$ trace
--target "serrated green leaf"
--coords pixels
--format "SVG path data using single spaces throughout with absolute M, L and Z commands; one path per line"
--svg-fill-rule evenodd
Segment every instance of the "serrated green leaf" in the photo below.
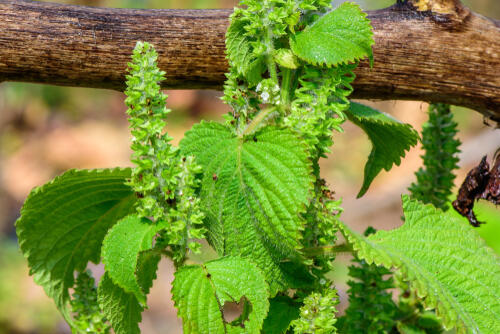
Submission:
M 138 281 L 136 273 L 140 254 L 151 249 L 153 244 L 153 239 L 157 232 L 162 229 L 165 225 L 155 224 L 146 218 L 142 218 L 136 215 L 131 215 L 124 218 L 112 227 L 103 240 L 102 256 L 106 271 L 115 284 L 122 288 L 125 292 L 134 294 L 139 302 L 146 305 L 146 296 Z M 154 268 L 142 268 L 149 273 L 145 276 L 151 277 L 150 271 L 155 269 L 156 265 Z M 151 285 L 143 282 L 148 290 Z M 149 264 L 149 260 L 141 264 Z
M 380 231 L 366 239 L 343 225 L 339 226 L 345 237 L 353 246 L 359 257 L 369 262 L 398 270 L 404 279 L 410 282 L 410 287 L 422 300 L 424 307 L 436 310 L 436 314 L 442 319 L 446 328 L 456 327 L 459 333 L 500 333 L 500 260 L 493 251 L 489 249 L 473 228 L 467 223 L 431 206 L 412 200 L 407 196 L 403 196 L 403 208 L 405 216 L 405 223 L 402 227 L 389 231 Z
M 246 34 L 245 27 L 248 23 L 248 20 L 240 18 L 236 18 L 233 13 L 231 23 L 226 34 L 226 51 L 228 59 L 235 65 L 240 73 L 244 73 L 245 66 L 248 66 L 252 59 L 252 55 L 251 50 L 249 36 L 248 38 Z
M 236 257 L 226 257 L 208 262 L 202 266 L 185 266 L 175 273 L 172 291 L 173 299 L 178 310 L 178 315 L 183 318 L 184 334 L 195 333 L 259 333 L 269 308 L 268 298 L 269 294 L 268 287 L 263 275 L 255 265 L 244 259 Z M 221 310 L 226 302 L 240 302 L 244 297 L 251 305 L 251 309 L 242 326 L 225 322 Z
M 134 294 L 126 292 L 112 281 L 107 272 L 102 278 L 99 284 L 98 291 L 98 299 L 100 307 L 112 326 L 115 334 L 140 334 L 140 330 L 138 325 L 141 321 L 143 308 L 139 303 Z
M 35 188 L 28 197 L 21 211 L 21 217 L 15 222 L 21 249 L 29 264 L 31 274 L 35 275 L 35 281 L 43 286 L 48 296 L 52 298 L 69 323 L 71 321 L 67 307 L 70 298 L 68 290 L 74 283 L 74 271 L 84 271 L 89 261 L 100 263 L 101 247 L 102 241 L 107 231 L 120 219 L 134 210 L 135 196 L 129 187 L 124 184 L 125 180 L 130 177 L 130 169 L 106 169 L 104 170 L 70 170 L 41 187 Z
M 401 162 L 401 157 L 405 157 L 405 152 L 417 144 L 419 137 L 418 133 L 411 125 L 402 123 L 388 115 L 367 106 L 357 103 L 351 102 L 350 110 L 345 112 L 350 120 L 365 131 L 372 143 L 372 149 L 364 170 L 364 179 L 362 187 L 357 196 L 359 198 L 365 194 L 374 178 L 378 175 L 382 169 L 389 171 L 395 163 L 398 167 Z
M 246 34 L 245 26 L 249 24 L 248 20 L 244 18 L 237 18 L 233 17 L 231 20 L 231 24 L 226 34 L 226 50 L 227 56 L 231 64 L 237 71 L 241 75 L 246 78 L 251 85 L 256 85 L 262 78 L 261 74 L 265 69 L 265 65 L 263 57 L 257 57 L 253 54 L 251 46 L 252 38 Z
M 298 57 L 307 62 L 316 65 L 321 65 L 332 66 L 354 62 L 363 58 L 368 57 L 372 60 L 372 49 L 371 47 L 374 43 L 370 22 L 366 17 L 366 14 L 362 12 L 358 5 L 349 2 L 345 2 L 335 9 L 322 17 L 302 31 L 290 39 L 290 45 L 292 50 Z
M 270 305 L 268 314 L 264 322 L 262 332 L 264 334 L 279 334 L 286 333 L 286 331 L 290 326 L 291 322 L 296 319 L 300 316 L 300 308 L 301 304 L 294 301 L 288 296 L 276 296 L 270 300 Z
M 291 130 L 269 126 L 245 138 L 239 138 L 226 126 L 216 123 L 202 122 L 186 133 L 180 145 L 183 155 L 194 155 L 204 171 L 201 194 L 203 209 L 208 220 L 209 240 L 220 254 L 250 257 L 263 270 L 270 285 L 272 295 L 290 284 L 300 284 L 299 279 L 307 281 L 308 277 L 305 273 L 301 276 L 301 267 L 292 260 L 298 255 L 296 249 L 300 247 L 301 231 L 303 223 L 299 215 L 305 208 L 313 186 L 307 150 Z

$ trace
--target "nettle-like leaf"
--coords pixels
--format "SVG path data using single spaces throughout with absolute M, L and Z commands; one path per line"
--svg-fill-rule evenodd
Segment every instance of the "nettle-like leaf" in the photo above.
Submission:
M 429 205 L 425 205 L 406 196 L 403 196 L 403 208 L 405 216 L 405 223 L 402 227 L 389 231 L 380 231 L 366 238 L 350 230 L 341 223 L 340 228 L 347 240 L 351 243 L 359 258 L 365 259 L 369 263 L 373 263 L 398 270 L 404 279 L 410 282 L 410 287 L 422 300 L 424 306 L 431 309 L 436 309 L 436 314 L 441 318 L 446 328 L 457 327 L 459 333 L 500 333 L 500 261 L 497 255 L 490 249 L 469 224 Z
M 108 233 L 104 239 L 102 249 L 102 256 L 106 271 L 115 284 L 122 288 L 125 292 L 134 294 L 139 302 L 146 305 L 146 293 L 149 289 L 151 283 L 145 281 L 145 277 L 154 278 L 154 275 L 151 271 L 156 272 L 156 267 L 159 259 L 152 254 L 152 261 L 148 256 L 147 251 L 151 250 L 156 233 L 166 226 L 163 224 L 155 224 L 148 219 L 140 217 L 136 215 L 131 215 L 124 218 L 115 225 Z M 138 265 L 141 254 L 143 258 L 141 262 L 142 271 L 138 272 Z M 141 284 L 139 284 L 139 275 L 144 271 L 146 276 L 141 278 Z
M 194 333 L 259 333 L 269 308 L 269 295 L 268 286 L 262 273 L 255 265 L 244 259 L 236 257 L 227 257 L 208 262 L 202 266 L 185 266 L 175 273 L 172 291 L 173 299 L 178 310 L 178 315 L 183 318 L 183 328 L 185 334 Z M 226 302 L 246 303 L 241 317 L 230 323 L 225 321 L 221 310 Z
M 220 254 L 250 257 L 263 270 L 270 285 L 272 295 L 287 286 L 301 284 L 299 280 L 306 280 L 310 277 L 300 269 L 294 259 L 300 246 L 301 232 L 304 223 L 298 214 L 304 211 L 313 187 L 313 181 L 306 148 L 291 130 L 268 126 L 249 136 L 242 138 L 237 137 L 231 129 L 218 123 L 210 122 L 202 122 L 186 133 L 180 145 L 183 155 L 195 155 L 197 163 L 202 166 L 204 172 L 201 195 L 203 209 L 208 220 L 209 240 Z
M 102 278 L 99 284 L 98 291 L 98 298 L 99 304 L 104 314 L 111 324 L 115 334 L 140 334 L 139 324 L 142 318 L 141 314 L 144 309 L 140 304 L 134 294 L 125 292 L 121 287 L 113 283 L 112 279 L 106 274 Z
M 235 18 L 233 13 L 232 22 L 226 34 L 226 53 L 232 67 L 236 68 L 237 72 L 246 78 L 251 85 L 255 85 L 262 79 L 261 74 L 265 68 L 265 63 L 263 57 L 255 57 L 251 46 L 252 38 L 246 34 L 245 26 L 249 24 L 248 19 L 242 18 Z
M 368 57 L 372 60 L 373 33 L 371 29 L 370 20 L 366 18 L 366 14 L 362 12 L 358 5 L 346 1 L 334 10 L 323 16 L 311 25 L 290 39 L 290 45 L 292 50 L 298 57 L 307 62 L 316 65 L 320 65 L 333 66 L 353 62 Z
M 21 212 L 21 216 L 16 223 L 17 233 L 22 252 L 28 260 L 30 271 L 35 277 L 35 281 L 43 286 L 48 296 L 54 299 L 56 304 L 68 322 L 71 322 L 67 305 L 70 298 L 68 290 L 74 283 L 74 271 L 85 271 L 89 261 L 100 263 L 102 241 L 107 231 L 119 220 L 133 211 L 135 196 L 130 188 L 123 183 L 130 177 L 130 169 L 105 169 L 103 170 L 71 170 L 44 185 L 33 190 L 25 202 Z
M 350 110 L 346 112 L 348 119 L 363 129 L 368 136 L 372 143 L 372 149 L 364 170 L 364 179 L 362 187 L 357 196 L 359 198 L 365 194 L 374 178 L 378 175 L 382 169 L 389 171 L 395 163 L 398 167 L 401 162 L 401 157 L 405 157 L 405 151 L 416 145 L 419 139 L 418 133 L 411 125 L 402 123 L 388 115 L 367 106 L 357 103 L 351 102 Z

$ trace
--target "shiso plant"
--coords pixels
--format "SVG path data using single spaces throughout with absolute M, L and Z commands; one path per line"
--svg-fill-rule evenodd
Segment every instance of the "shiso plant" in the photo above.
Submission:
M 359 196 L 363 195 L 379 172 L 399 164 L 406 151 L 418 143 L 419 135 L 413 128 L 371 108 L 349 101 L 356 64 L 364 59 L 374 62 L 371 48 L 374 42 L 370 22 L 356 4 L 346 2 L 334 9 L 326 0 L 243 0 L 232 16 L 226 42 L 230 67 L 222 98 L 232 109 L 223 122 L 200 122 L 187 132 L 177 148 L 164 130 L 167 112 L 159 84 L 166 74 L 157 68 L 157 54 L 150 43 L 138 42 L 133 52 L 125 93 L 131 131 L 134 168 L 71 170 L 31 192 L 16 224 L 19 242 L 35 280 L 53 300 L 75 333 L 140 333 L 139 324 L 162 257 L 174 262 L 176 270 L 172 293 L 185 333 L 434 333 L 453 328 L 460 333 L 500 333 L 500 260 L 469 225 L 444 212 L 453 178 L 435 170 L 451 171 L 456 164 L 454 134 L 446 116 L 423 132 L 428 156 L 441 157 L 439 150 L 448 154 L 441 166 L 432 158 L 426 161 L 427 171 L 420 171 L 411 196 L 401 196 L 405 223 L 399 228 L 363 236 L 354 232 L 340 220 L 341 203 L 322 179 L 318 162 L 330 150 L 333 130 L 340 132 L 347 119 L 363 129 L 373 144 Z M 352 268 L 351 301 L 345 316 L 337 318 L 338 297 L 334 282 L 329 279 L 336 252 L 352 251 L 359 266 Z M 217 257 L 201 264 L 192 255 L 202 251 L 204 242 L 216 251 Z M 88 263 L 104 263 L 105 273 L 96 285 L 88 267 Z M 231 322 L 224 315 L 227 303 L 239 303 L 242 312 Z M 395 303 L 386 289 L 397 286 L 402 292 L 399 303 Z M 451 141 L 448 147 L 438 146 L 439 136 Z M 345 244 L 337 241 L 337 232 L 343 233 Z

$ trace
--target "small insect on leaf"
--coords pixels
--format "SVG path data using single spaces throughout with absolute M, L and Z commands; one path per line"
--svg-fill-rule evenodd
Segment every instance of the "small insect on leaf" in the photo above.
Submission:
M 212 177 L 213 180 L 216 181 L 218 180 L 218 176 L 214 173 Z

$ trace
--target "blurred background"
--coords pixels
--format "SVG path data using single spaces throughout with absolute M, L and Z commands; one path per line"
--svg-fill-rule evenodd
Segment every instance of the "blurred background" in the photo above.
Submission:
M 0 334 L 23 333 L 69 333 L 69 329 L 62 320 L 53 304 L 29 276 L 26 263 L 18 249 L 14 227 L 21 205 L 32 188 L 43 184 L 69 168 L 99 168 L 130 165 L 129 133 L 122 93 L 104 90 L 61 87 L 10 82 L 0 84 Z M 368 192 L 361 200 L 355 198 L 363 180 L 363 169 L 371 147 L 367 138 L 360 129 L 347 122 L 344 126 L 345 134 L 334 133 L 335 144 L 329 157 L 322 160 L 322 173 L 337 196 L 344 199 L 343 220 L 359 232 L 370 225 L 380 229 L 389 229 L 401 225 L 400 196 L 415 179 L 414 172 L 421 166 L 420 147 L 413 148 L 399 166 L 378 176 Z M 221 116 L 230 110 L 220 100 L 221 93 L 214 91 L 178 90 L 169 92 L 168 107 L 173 110 L 168 119 L 168 131 L 177 144 L 186 130 L 201 119 L 221 120 Z M 453 111 L 460 130 L 459 137 L 462 142 L 460 169 L 457 173 L 456 186 L 460 184 L 468 171 L 478 163 L 483 155 L 488 154 L 490 159 L 500 144 L 500 132 L 487 125 L 479 113 L 464 108 L 454 107 Z M 142 332 L 146 334 L 166 333 L 181 333 L 181 323 L 171 302 L 170 285 L 173 278 L 172 265 L 164 260 L 149 300 L 150 308 L 143 314 Z M 232 0 L 62 0 L 58 2 L 92 6 L 144 8 L 233 8 L 237 2 Z M 427 103 L 407 101 L 387 101 L 381 102 L 361 101 L 412 125 L 419 131 L 426 120 Z M 482 202 L 477 209 L 479 218 L 489 222 L 478 230 L 489 245 L 500 255 L 500 209 Z M 487 16 L 500 19 L 500 2 L 496 0 L 470 0 L 464 2 L 475 11 Z M 337 279 L 343 306 L 345 304 L 346 277 L 349 260 L 348 256 L 340 256 L 339 264 L 333 274 Z M 367 0 L 358 2 L 366 9 L 382 8 L 394 4 L 394 0 Z M 97 276 L 102 269 L 94 266 Z

